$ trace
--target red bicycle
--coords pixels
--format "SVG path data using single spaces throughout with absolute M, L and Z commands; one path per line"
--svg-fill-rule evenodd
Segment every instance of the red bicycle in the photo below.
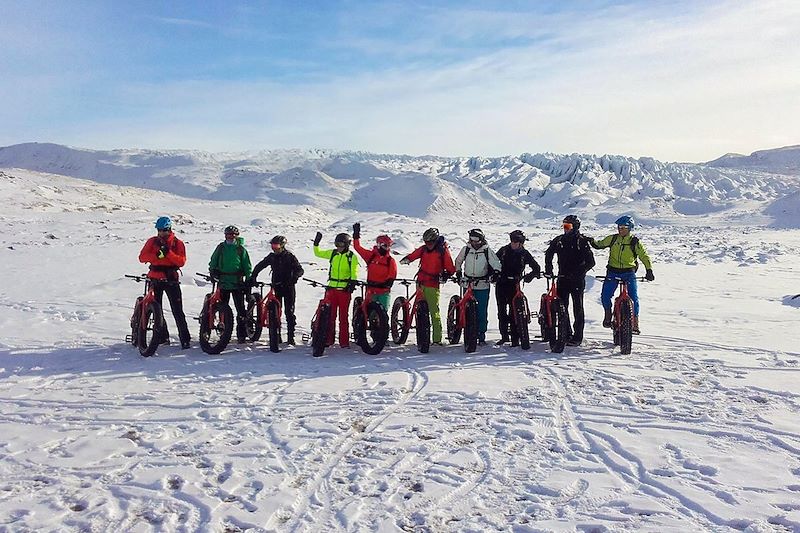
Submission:
M 311 333 L 310 337 L 312 349 L 312 356 L 319 357 L 323 355 L 327 344 L 328 331 L 331 326 L 331 315 L 333 307 L 333 302 L 329 299 L 327 291 L 331 288 L 327 285 L 304 277 L 303 280 L 309 283 L 314 287 L 321 287 L 326 291 L 323 297 L 319 302 L 311 323 Z M 304 341 L 308 339 L 304 337 Z
M 557 276 L 545 274 L 544 276 L 547 281 L 547 291 L 541 296 L 540 307 L 538 318 L 543 342 L 548 342 L 552 353 L 562 353 L 571 334 L 571 327 L 569 321 L 569 317 L 563 302 L 559 297 L 557 291 Z
M 250 342 L 256 342 L 260 337 L 265 327 L 268 331 L 270 351 L 275 353 L 280 352 L 279 345 L 280 341 L 282 310 L 280 302 L 274 292 L 274 285 L 270 283 L 257 282 L 254 286 L 259 287 L 259 293 L 253 292 L 248 296 L 248 303 L 246 313 L 246 327 L 247 337 Z M 265 297 L 263 293 L 264 287 L 269 285 L 270 289 Z
M 143 295 L 137 298 L 130 321 L 131 335 L 126 336 L 126 341 L 137 347 L 142 357 L 150 357 L 155 353 L 162 339 L 165 327 L 162 307 L 156 299 L 154 289 L 156 283 L 167 284 L 171 282 L 150 279 L 145 275 L 124 275 L 137 282 L 145 282 Z
M 530 350 L 530 337 L 528 324 L 531 322 L 531 314 L 527 298 L 522 290 L 523 282 L 518 278 L 515 283 L 515 293 L 511 301 L 511 306 L 512 310 L 511 317 L 514 323 L 521 349 L 526 350 Z
M 358 281 L 357 285 L 361 286 L 361 295 L 354 298 L 352 306 L 352 324 L 353 338 L 366 354 L 373 355 L 379 354 L 385 346 L 389 333 L 389 319 L 385 309 L 378 302 L 372 301 L 375 294 L 375 288 L 367 283 Z
M 620 293 L 615 299 L 613 304 L 612 323 L 611 327 L 613 336 L 613 343 L 620 346 L 621 354 L 626 355 L 631 353 L 632 347 L 634 307 L 633 301 L 628 292 L 628 285 L 626 280 L 617 278 L 610 278 L 606 276 L 596 276 L 596 279 L 605 281 L 607 280 L 616 281 L 620 289 Z M 643 276 L 636 281 L 648 281 Z
M 411 329 L 416 328 L 416 338 L 418 350 L 422 353 L 429 353 L 431 341 L 431 321 L 428 303 L 425 299 L 422 285 L 413 279 L 396 279 L 395 281 L 405 286 L 406 296 L 399 296 L 394 300 L 391 313 L 391 329 L 392 339 L 395 344 L 405 344 Z M 410 297 L 409 286 L 416 283 L 416 292 Z
M 205 353 L 216 355 L 222 352 L 230 341 L 233 329 L 233 313 L 229 305 L 222 301 L 220 288 L 217 279 L 212 276 L 200 273 L 196 273 L 201 278 L 212 283 L 212 292 L 205 295 L 201 312 L 198 318 L 200 327 L 199 341 L 202 349 Z
M 478 302 L 474 295 L 473 286 L 476 281 L 488 279 L 485 277 L 475 277 L 463 276 L 452 280 L 460 286 L 460 294 L 452 296 L 448 305 L 447 326 L 447 337 L 450 344 L 458 344 L 463 330 L 464 336 L 464 348 L 467 353 L 475 352 L 477 348 L 478 336 L 477 309 Z M 461 279 L 466 279 L 466 285 L 461 284 Z

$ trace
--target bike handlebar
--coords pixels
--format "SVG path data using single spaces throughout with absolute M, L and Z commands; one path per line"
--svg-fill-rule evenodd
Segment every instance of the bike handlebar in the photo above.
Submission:
M 612 278 L 608 276 L 595 276 L 595 279 L 602 280 L 614 280 L 620 282 L 625 282 L 627 281 L 620 278 Z M 636 281 L 648 282 L 650 281 L 645 278 L 647 277 L 635 277 Z
M 308 278 L 303 277 L 302 279 L 310 284 L 314 287 L 322 287 L 327 289 L 332 288 L 332 289 L 336 289 L 336 287 L 332 287 L 324 283 L 319 282 Z

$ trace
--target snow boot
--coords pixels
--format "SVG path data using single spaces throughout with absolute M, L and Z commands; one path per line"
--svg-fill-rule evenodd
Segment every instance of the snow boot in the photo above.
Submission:
M 509 338 L 506 336 L 502 336 L 497 342 L 496 340 L 495 346 L 501 346 L 506 343 L 509 342 Z
M 612 312 L 611 308 L 605 308 L 604 311 L 605 313 L 602 325 L 603 325 L 604 328 L 611 328 L 612 326 Z
M 640 330 L 639 327 L 639 319 L 638 315 L 633 317 L 632 326 L 632 333 L 638 335 L 642 332 Z
M 245 321 L 245 317 L 241 316 L 237 316 L 236 321 L 237 322 L 236 327 L 237 341 L 240 345 L 247 341 L 247 330 Z

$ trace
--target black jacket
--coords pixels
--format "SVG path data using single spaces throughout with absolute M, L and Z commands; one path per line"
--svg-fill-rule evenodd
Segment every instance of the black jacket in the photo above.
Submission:
M 552 271 L 553 267 L 552 259 L 554 254 L 558 256 L 558 274 L 564 276 L 572 278 L 581 278 L 585 276 L 586 272 L 595 266 L 595 260 L 587 238 L 575 229 L 553 239 L 545 253 L 545 263 L 546 271 Z
M 298 279 L 304 274 L 304 270 L 297 259 L 296 256 L 287 250 L 279 254 L 272 252 L 258 263 L 252 271 L 251 279 L 255 280 L 260 272 L 268 266 L 272 266 L 272 276 L 271 280 L 273 284 L 293 285 L 297 283 Z
M 540 266 L 533 257 L 523 246 L 516 250 L 512 249 L 510 245 L 506 245 L 497 250 L 497 255 L 501 262 L 501 268 L 498 283 L 504 284 L 513 283 L 522 277 L 526 265 L 530 266 L 533 272 L 537 275 L 541 272 Z

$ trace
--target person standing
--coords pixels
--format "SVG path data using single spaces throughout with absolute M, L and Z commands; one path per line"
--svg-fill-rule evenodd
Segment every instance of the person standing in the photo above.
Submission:
M 347 233 L 340 233 L 335 236 L 335 249 L 323 250 L 319 248 L 323 233 L 317 232 L 314 241 L 313 251 L 316 256 L 328 260 L 330 264 L 329 269 L 327 296 L 333 303 L 327 345 L 333 345 L 335 336 L 335 326 L 337 313 L 339 318 L 339 342 L 341 348 L 349 348 L 349 325 L 348 316 L 351 294 L 356 286 L 359 262 L 354 253 L 350 250 L 351 238 Z
M 496 298 L 498 310 L 498 316 L 501 339 L 497 341 L 496 346 L 511 341 L 511 347 L 519 346 L 519 335 L 515 321 L 511 319 L 511 307 L 513 298 L 516 292 L 516 285 L 518 281 L 523 280 L 528 284 L 535 278 L 541 277 L 541 268 L 528 250 L 524 248 L 526 238 L 522 230 L 514 230 L 509 235 L 510 243 L 500 248 L 497 253 L 501 266 L 500 272 L 496 286 Z M 532 269 L 529 273 L 523 274 L 527 264 Z
M 397 276 L 397 263 L 391 255 L 392 240 L 387 234 L 379 235 L 376 239 L 376 244 L 370 251 L 360 245 L 360 236 L 361 224 L 356 222 L 353 226 L 353 247 L 367 264 L 367 284 L 374 289 L 373 300 L 378 302 L 388 313 L 391 288 Z
M 483 345 L 486 341 L 486 333 L 488 326 L 488 305 L 490 293 L 490 279 L 494 278 L 496 272 L 501 271 L 501 263 L 494 251 L 489 248 L 485 235 L 481 229 L 475 228 L 468 232 L 469 242 L 460 251 L 455 260 L 456 276 L 462 286 L 466 287 L 470 280 L 474 280 L 473 287 L 473 293 L 477 302 L 478 344 Z M 465 279 L 461 280 L 462 268 Z
M 186 253 L 184 243 L 173 234 L 171 218 L 163 216 L 158 218 L 155 224 L 157 235 L 148 239 L 139 254 L 139 263 L 150 263 L 148 276 L 153 282 L 153 287 L 156 299 L 163 309 L 163 293 L 166 292 L 179 334 L 182 349 L 188 349 L 190 345 L 190 336 L 182 304 L 182 293 L 179 281 L 179 269 L 186 264 Z M 169 344 L 169 333 L 164 319 L 162 343 Z
M 209 271 L 211 275 L 219 280 L 222 301 L 228 305 L 232 294 L 237 314 L 236 318 L 237 328 L 236 326 L 237 341 L 243 344 L 246 340 L 247 334 L 246 327 L 245 288 L 244 281 L 250 277 L 252 269 L 251 261 L 244 245 L 244 239 L 239 236 L 239 229 L 232 225 L 226 227 L 224 231 L 225 240 L 216 247 L 209 262 Z
M 295 345 L 294 335 L 296 324 L 295 308 L 296 296 L 296 282 L 304 275 L 304 270 L 294 254 L 286 249 L 287 239 L 281 235 L 275 235 L 271 240 L 271 252 L 255 266 L 248 281 L 250 287 L 254 286 L 260 272 L 268 266 L 272 269 L 271 281 L 275 295 L 281 302 L 283 313 L 286 317 L 287 329 L 287 344 Z

